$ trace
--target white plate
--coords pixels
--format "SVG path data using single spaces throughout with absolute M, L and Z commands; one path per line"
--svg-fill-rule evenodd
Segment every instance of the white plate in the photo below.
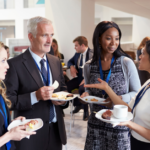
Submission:
M 104 102 L 105 99 L 103 98 L 101 98 L 93 96 L 87 96 L 82 98 L 80 97 L 79 96 L 80 99 L 88 103 L 102 104 L 106 104 L 110 102 Z M 93 99 L 93 98 L 99 100 L 97 102 L 93 101 L 90 100 Z
M 111 124 L 116 123 L 118 123 L 132 120 L 133 118 L 133 114 L 130 112 L 128 112 L 128 114 L 126 118 L 118 119 L 116 118 L 112 115 L 110 120 L 104 119 L 102 118 L 102 114 L 108 109 L 104 109 L 96 113 L 95 117 L 99 119 L 104 122 L 109 123 L 113 123 Z M 113 114 L 113 110 L 111 110 L 112 112 Z
M 61 92 L 56 92 L 55 94 L 57 94 L 59 96 L 58 98 L 53 98 L 52 96 L 51 100 L 54 100 L 54 101 L 69 101 L 72 100 L 77 97 L 76 95 L 73 94 L 73 97 L 70 97 L 69 99 L 64 99 L 64 98 L 62 99 L 61 96 L 63 96 L 66 97 L 68 94 L 72 94 L 67 92 L 63 92 L 62 90 Z M 59 97 L 60 97 L 60 98 Z
M 34 129 L 29 129 L 28 127 L 29 130 L 27 131 L 35 131 L 41 128 L 42 128 L 43 124 L 43 123 L 42 119 L 38 118 L 34 119 L 27 119 L 23 121 L 19 120 L 15 120 L 9 124 L 9 125 L 7 129 L 8 131 L 13 128 L 18 126 L 23 125 L 31 121 L 32 120 L 37 120 L 38 122 L 34 127 Z

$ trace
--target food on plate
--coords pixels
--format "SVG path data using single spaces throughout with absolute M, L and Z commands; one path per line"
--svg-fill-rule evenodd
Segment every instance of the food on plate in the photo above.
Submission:
M 67 95 L 65 96 L 67 97 L 73 97 L 73 94 L 69 94 Z
M 53 93 L 52 96 L 53 98 L 57 98 L 59 96 L 57 94 Z
M 110 120 L 111 116 L 112 116 L 112 112 L 110 110 L 107 110 L 102 114 L 102 118 L 105 119 Z
M 27 128 L 34 129 L 34 126 L 39 122 L 36 120 L 32 120 L 24 125 L 28 126 L 27 127 Z
M 88 99 L 84 99 L 87 101 L 88 101 Z
M 96 102 L 98 102 L 98 100 L 94 98 L 92 99 L 91 100 L 91 101 Z

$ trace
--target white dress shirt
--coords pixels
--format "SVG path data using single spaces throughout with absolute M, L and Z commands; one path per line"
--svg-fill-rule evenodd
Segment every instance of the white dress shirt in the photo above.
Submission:
M 83 66 L 84 66 L 86 62 L 86 55 L 88 48 L 82 53 L 81 53 L 79 58 L 78 61 L 78 68 L 82 67 L 81 65 L 80 67 L 80 64 L 81 54 L 83 54 L 83 63 L 82 61 Z M 82 70 L 82 75 L 84 78 L 84 72 Z M 84 68 L 82 68 L 82 69 L 83 69 Z
M 135 107 L 133 111 L 133 122 L 135 122 L 137 124 L 141 125 L 141 126 L 150 130 L 150 87 L 145 93 L 139 102 Z M 132 130 L 131 133 L 134 138 L 138 140 L 143 142 L 150 143 L 150 141 L 146 139 L 140 135 L 136 132 Z M 147 85 L 150 81 L 150 78 L 149 80 L 145 82 L 145 83 L 141 88 L 134 98 L 133 97 L 129 104 L 129 107 L 132 109 L 134 105 L 137 94 L 141 91 L 141 89 Z
M 40 62 L 42 58 L 40 57 L 36 54 L 32 52 L 30 48 L 29 47 L 29 52 L 30 52 L 33 58 L 36 62 L 39 67 L 40 69 L 41 67 L 41 63 Z M 35 91 L 31 93 L 30 94 L 31 100 L 31 104 L 34 105 L 34 104 L 39 102 L 37 99 L 35 92 Z M 49 67 L 50 78 L 50 82 L 49 86 L 51 86 L 53 81 L 52 79 L 52 75 L 51 70 Z M 53 105 L 54 111 L 54 117 L 52 121 L 52 122 L 56 122 L 57 121 L 55 108 Z M 47 70 L 47 58 L 45 54 L 43 58 L 44 59 L 46 60 L 44 63 L 46 70 Z M 44 82 L 40 71 L 39 72 L 39 73 L 41 77 L 43 82 Z M 51 123 L 50 121 L 49 123 Z

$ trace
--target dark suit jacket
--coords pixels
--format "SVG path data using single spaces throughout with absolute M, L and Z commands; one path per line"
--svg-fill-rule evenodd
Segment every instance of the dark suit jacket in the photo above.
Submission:
M 31 92 L 36 91 L 40 88 L 44 86 L 43 82 L 40 75 L 36 65 L 28 49 L 24 53 L 12 59 L 8 60 L 9 65 L 10 67 L 6 76 L 5 83 L 7 87 L 7 93 L 12 103 L 12 108 L 14 112 L 15 117 L 20 116 L 25 116 L 27 119 L 40 118 L 42 119 L 44 123 L 43 127 L 39 130 L 38 130 L 36 135 L 31 136 L 29 140 L 25 138 L 19 142 L 16 142 L 17 150 L 46 150 L 48 144 L 49 130 L 49 119 L 50 105 L 49 101 L 42 101 L 42 100 L 37 103 L 33 105 L 31 105 L 31 101 L 30 94 Z M 66 90 L 66 86 L 65 86 L 61 63 L 60 63 L 59 59 L 49 54 L 47 54 L 47 56 L 49 63 L 51 69 L 53 82 L 56 80 L 59 82 L 59 86 L 54 92 L 62 91 Z M 62 107 L 64 106 L 55 106 L 55 108 L 57 116 L 58 128 L 62 144 L 66 144 L 66 134 L 64 122 L 62 114 Z M 63 108 L 68 107 L 68 103 L 67 105 Z
M 81 53 L 75 53 L 75 55 L 68 61 L 68 65 L 67 65 L 69 69 L 71 65 L 72 67 L 72 65 L 76 67 L 74 68 L 76 68 L 78 72 L 79 67 L 78 69 L 78 64 L 77 63 Z M 86 54 L 86 62 L 92 58 L 93 54 L 93 49 L 92 51 L 89 47 Z M 78 77 L 78 74 L 77 75 Z
M 0 114 L 0 137 L 6 133 L 5 127 L 4 124 L 4 119 L 1 113 Z M 10 113 L 7 107 L 6 108 L 8 120 L 8 126 L 11 121 L 9 120 L 11 120 L 10 115 Z M 13 141 L 11 141 L 11 149 L 9 150 L 15 150 L 15 146 Z M 2 145 L 4 146 L 0 147 L 0 150 L 7 150 L 6 145 Z M 0 103 L 0 108 L 4 114 L 4 112 L 2 108 L 1 104 Z

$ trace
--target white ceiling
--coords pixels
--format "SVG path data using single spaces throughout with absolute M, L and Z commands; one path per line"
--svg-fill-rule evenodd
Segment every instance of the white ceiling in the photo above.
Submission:
M 150 0 L 95 0 L 96 3 L 102 5 L 118 10 L 133 14 L 147 18 L 149 18 L 150 20 Z

